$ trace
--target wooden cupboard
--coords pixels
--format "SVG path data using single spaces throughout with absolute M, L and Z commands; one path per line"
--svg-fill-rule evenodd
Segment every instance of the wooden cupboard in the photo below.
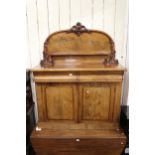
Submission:
M 96 153 L 100 155 L 120 155 L 126 143 L 126 138 L 123 131 L 120 129 L 119 124 L 120 106 L 122 87 L 123 76 L 125 68 L 119 65 L 117 60 L 115 58 L 115 51 L 114 44 L 110 36 L 103 32 L 94 30 L 88 30 L 82 25 L 79 23 L 69 30 L 61 31 L 55 33 L 49 36 L 45 42 L 43 54 L 44 54 L 44 58 L 41 62 L 40 66 L 32 69 L 34 79 L 36 86 L 36 92 L 38 108 L 38 114 L 39 120 L 36 128 L 31 135 L 31 141 L 35 150 L 38 155 L 96 155 Z
M 63 83 L 58 83 L 50 84 L 52 83 L 44 84 L 37 84 L 36 87 L 37 94 L 41 94 L 37 96 L 38 101 L 39 121 L 60 120 L 71 120 L 75 122 L 81 122 L 85 120 L 87 120 L 92 121 L 90 120 L 99 121 L 109 121 L 118 120 L 119 118 L 119 109 L 117 109 L 117 104 L 119 104 L 120 100 L 120 95 L 118 96 L 117 97 L 115 92 L 119 93 L 121 87 L 121 83 L 104 83 L 102 82 L 98 83 L 93 82 L 89 83 L 80 83 L 76 84 L 72 83 L 67 84 Z

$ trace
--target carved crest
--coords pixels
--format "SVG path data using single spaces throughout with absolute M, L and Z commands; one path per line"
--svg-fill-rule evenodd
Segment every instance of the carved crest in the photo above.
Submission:
M 74 33 L 79 36 L 83 33 L 85 32 L 88 33 L 90 32 L 86 27 L 79 22 L 75 25 L 73 26 L 72 26 L 70 30 L 66 32 L 69 33 Z

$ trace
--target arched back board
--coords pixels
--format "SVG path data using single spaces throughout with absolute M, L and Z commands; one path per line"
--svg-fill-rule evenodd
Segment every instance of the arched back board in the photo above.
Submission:
M 86 27 L 80 24 L 82 23 L 78 23 L 70 29 L 68 30 L 59 31 L 52 34 L 47 38 L 44 44 L 44 49 L 43 53 L 44 57 L 42 61 L 41 62 L 41 66 L 46 67 L 50 67 L 58 65 L 80 65 L 89 64 L 100 63 L 104 66 L 118 65 L 118 61 L 115 58 L 115 50 L 114 43 L 110 36 L 107 34 L 101 31 L 93 30 L 89 30 L 85 28 Z

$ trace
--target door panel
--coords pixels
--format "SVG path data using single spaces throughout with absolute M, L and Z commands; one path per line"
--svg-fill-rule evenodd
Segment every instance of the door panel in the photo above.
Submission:
M 111 111 L 110 107 L 113 102 L 112 103 L 111 92 L 111 85 L 109 84 L 84 84 L 80 86 L 81 95 L 80 100 L 81 100 L 80 103 L 81 105 L 79 110 L 81 111 L 81 119 L 84 120 L 107 120 L 109 119 L 110 109 Z
M 58 120 L 74 120 L 75 122 L 90 121 L 117 121 L 119 118 L 119 114 L 121 85 L 120 84 L 110 83 L 107 84 L 103 83 L 91 83 L 73 84 L 65 83 L 67 84 L 62 83 L 56 84 L 38 84 L 36 85 L 37 97 L 38 105 L 39 117 L 39 121 Z
M 62 85 L 57 84 L 55 85 L 50 85 L 46 87 L 46 95 L 47 111 L 47 115 L 48 119 L 57 119 L 62 120 L 60 119 L 70 120 L 74 119 L 74 108 L 75 104 L 74 97 L 75 99 L 74 94 L 75 89 L 74 85 L 66 85 L 60 84 Z

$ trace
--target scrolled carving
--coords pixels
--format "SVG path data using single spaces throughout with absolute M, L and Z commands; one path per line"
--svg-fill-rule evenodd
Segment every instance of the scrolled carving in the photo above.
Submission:
M 67 31 L 67 33 L 74 33 L 79 36 L 83 33 L 86 32 L 86 33 L 90 33 L 90 31 L 83 25 L 82 25 L 79 21 L 76 25 L 72 26 L 70 30 Z
M 115 51 L 114 51 L 109 55 L 108 54 L 107 58 L 105 58 L 103 64 L 106 66 L 114 66 L 119 64 L 117 63 L 119 63 L 117 59 L 115 59 Z
M 115 48 L 113 40 L 110 39 L 109 41 L 111 49 L 111 51 L 114 51 L 112 54 L 114 54 L 115 57 L 115 49 Z
M 40 65 L 43 67 L 52 67 L 53 65 L 53 61 L 52 56 L 47 54 L 47 53 L 44 52 L 43 55 L 43 60 L 41 60 Z

